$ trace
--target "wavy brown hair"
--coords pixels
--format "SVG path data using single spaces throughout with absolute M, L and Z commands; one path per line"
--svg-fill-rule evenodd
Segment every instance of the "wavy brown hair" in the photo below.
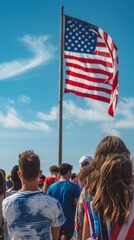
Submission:
M 113 154 L 121 154 L 123 153 L 129 156 L 130 158 L 130 153 L 125 144 L 119 137 L 115 136 L 107 136 L 99 143 L 96 149 L 95 155 L 92 162 L 85 168 L 81 171 L 78 177 L 82 181 L 86 179 L 87 180 L 86 189 L 89 193 L 89 194 L 94 196 L 96 192 L 96 188 L 100 177 L 100 171 L 101 167 L 105 161 L 107 157 Z
M 132 164 L 128 155 L 122 154 L 123 155 L 114 154 L 106 159 L 100 170 L 100 177 L 97 186 L 97 190 L 94 197 L 93 198 L 93 205 L 95 209 L 96 210 L 100 212 L 100 210 L 104 218 L 109 218 L 111 223 L 113 224 L 118 220 L 119 224 L 121 225 L 127 222 L 130 213 L 131 203 L 132 197 L 133 183 Z

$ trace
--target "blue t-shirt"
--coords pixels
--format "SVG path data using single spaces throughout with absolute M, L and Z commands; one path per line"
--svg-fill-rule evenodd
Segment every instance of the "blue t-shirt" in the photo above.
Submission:
M 75 226 L 74 225 L 74 220 L 75 212 L 76 208 L 74 199 L 76 199 L 79 197 L 80 193 L 79 187 L 75 184 L 71 182 L 66 180 L 67 181 L 59 181 L 51 185 L 48 190 L 48 194 L 55 198 L 59 200 L 63 209 L 64 214 L 67 220 L 63 226 L 67 228 Z
M 33 240 L 34 239 L 39 240 L 37 239 L 44 240 L 50 240 L 51 238 L 51 226 L 56 227 L 61 226 L 65 221 L 66 220 L 63 213 L 60 203 L 55 199 L 40 191 L 23 191 L 21 190 L 16 193 L 4 199 L 2 209 L 3 207 L 3 216 L 8 226 L 9 239 L 24 240 L 29 239 Z

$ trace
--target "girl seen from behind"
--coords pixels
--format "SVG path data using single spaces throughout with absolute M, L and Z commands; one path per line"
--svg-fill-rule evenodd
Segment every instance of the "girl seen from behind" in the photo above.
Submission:
M 83 188 L 77 204 L 75 218 L 75 228 L 73 238 L 75 240 L 82 240 L 83 221 L 84 219 L 84 204 L 82 203 L 89 201 L 92 195 L 93 196 L 94 196 L 97 190 L 97 184 L 99 180 L 100 176 L 100 170 L 102 166 L 105 162 L 108 157 L 114 154 L 123 154 L 127 155 L 129 160 L 130 160 L 130 153 L 127 147 L 123 141 L 119 137 L 115 136 L 108 136 L 101 140 L 96 149 L 94 157 L 93 156 L 93 161 L 80 173 L 79 178 L 82 181 L 88 182 L 88 188 L 90 188 L 90 191 L 87 191 L 88 189 Z
M 115 154 L 108 157 L 100 169 L 100 174 L 99 181 L 96 183 L 94 195 L 92 195 L 92 191 L 90 187 L 87 182 L 86 189 L 87 193 L 92 196 L 88 202 L 84 202 L 85 215 L 84 216 L 84 223 L 83 227 L 82 240 L 92 239 L 107 240 L 107 239 L 114 240 L 132 240 L 134 237 L 134 198 L 133 194 L 134 188 L 134 181 L 132 169 L 132 163 L 128 155 Z

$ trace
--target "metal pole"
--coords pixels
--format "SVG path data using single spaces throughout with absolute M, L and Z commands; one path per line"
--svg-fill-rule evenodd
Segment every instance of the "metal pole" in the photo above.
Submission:
M 61 6 L 60 24 L 60 57 L 59 74 L 59 138 L 58 155 L 58 165 L 61 165 L 62 163 L 62 106 L 63 90 L 63 20 L 64 8 L 65 7 Z

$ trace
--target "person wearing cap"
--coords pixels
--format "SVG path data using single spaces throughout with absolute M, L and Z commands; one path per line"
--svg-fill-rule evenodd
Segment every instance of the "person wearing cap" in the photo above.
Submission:
M 89 162 L 90 164 L 92 160 L 93 160 L 91 156 L 87 155 L 85 155 L 81 157 L 79 161 L 80 167 L 80 169 L 82 169 L 88 165 L 89 165 Z
M 83 155 L 79 160 L 80 170 L 81 173 L 81 169 L 82 170 L 89 165 L 92 161 L 93 160 L 91 156 L 87 155 Z M 79 178 L 79 172 L 76 177 L 72 180 L 72 182 L 78 185 L 80 190 L 81 191 L 85 184 L 85 181 L 81 181 Z

